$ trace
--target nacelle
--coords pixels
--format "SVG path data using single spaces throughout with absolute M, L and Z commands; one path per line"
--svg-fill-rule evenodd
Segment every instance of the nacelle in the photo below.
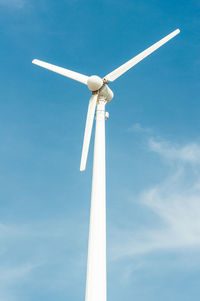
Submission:
M 100 90 L 99 91 L 99 96 L 104 98 L 107 102 L 109 102 L 113 99 L 114 95 L 114 94 L 110 88 L 109 88 L 107 84 L 104 84 Z

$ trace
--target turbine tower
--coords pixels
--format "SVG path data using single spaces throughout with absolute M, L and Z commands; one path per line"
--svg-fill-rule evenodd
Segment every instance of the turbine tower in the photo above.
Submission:
M 92 182 L 91 205 L 90 218 L 89 237 L 86 286 L 86 292 L 85 301 L 106 301 L 107 296 L 106 279 L 106 186 L 105 181 L 106 177 L 105 158 L 105 105 L 113 99 L 113 91 L 108 87 L 108 83 L 112 82 L 153 52 L 180 33 L 180 29 L 177 29 L 168 35 L 119 67 L 110 73 L 106 75 L 103 79 L 95 75 L 89 77 L 85 75 L 60 67 L 35 59 L 31 62 L 37 65 L 87 85 L 92 94 L 89 103 L 86 121 L 82 152 L 80 168 L 81 171 L 85 171 L 92 130 L 94 117 L 96 112 L 96 119 L 95 140 L 94 149 L 93 172 Z

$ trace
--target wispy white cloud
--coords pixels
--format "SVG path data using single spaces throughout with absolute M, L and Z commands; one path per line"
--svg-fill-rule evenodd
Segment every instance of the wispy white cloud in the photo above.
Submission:
M 22 291 L 21 289 L 26 285 L 27 289 L 33 286 L 38 288 L 39 291 L 42 286 L 43 291 L 53 291 L 59 290 L 65 291 L 69 285 L 73 286 L 75 276 L 77 284 L 82 271 L 85 272 L 85 263 L 83 244 L 84 235 L 79 234 L 84 230 L 84 223 L 70 220 L 55 219 L 51 220 L 30 222 L 26 224 L 21 223 L 11 224 L 0 223 L 0 248 L 2 252 L 0 254 L 0 300 L 7 301 L 27 300 L 23 296 L 19 295 Z M 46 277 L 40 277 L 44 273 Z
M 13 266 L 9 268 L 8 267 L 0 266 L 0 285 L 4 284 L 8 285 L 8 284 L 13 282 L 13 280 L 20 279 L 25 277 L 38 265 L 27 264 L 26 265 L 18 266 L 13 267 Z
M 170 164 L 169 170 L 165 165 L 166 176 L 165 180 L 150 188 L 144 190 L 139 194 L 137 203 L 146 212 L 154 216 L 151 224 L 149 228 L 145 228 L 132 230 L 114 230 L 116 239 L 113 243 L 112 256 L 116 258 L 127 256 L 134 256 L 140 254 L 146 254 L 150 252 L 177 250 L 182 250 L 187 248 L 200 249 L 200 169 L 199 165 L 200 161 L 200 145 L 195 142 L 182 145 L 150 137 L 148 139 L 148 151 L 154 152 L 160 156 Z M 120 245 L 116 241 L 120 241 Z
M 147 133 L 148 134 L 152 132 L 152 129 L 147 127 L 143 127 L 140 123 L 136 123 L 134 124 L 128 128 L 128 132 L 144 133 Z
M 168 142 L 170 141 L 159 140 L 151 137 L 148 142 L 149 148 L 152 151 L 157 153 L 163 157 L 170 160 L 175 160 L 192 163 L 196 163 L 199 164 L 200 162 L 200 144 L 196 143 L 192 143 L 186 144 L 182 146 L 175 144 Z
M 13 265 L 9 266 L 3 265 L 0 266 L 0 299 L 4 301 L 12 301 L 19 300 L 19 299 L 16 294 L 13 294 L 13 288 L 20 284 L 22 286 L 24 283 L 30 276 L 33 271 L 37 266 L 38 265 L 29 264 L 25 264 L 21 265 L 19 264 L 17 265 Z

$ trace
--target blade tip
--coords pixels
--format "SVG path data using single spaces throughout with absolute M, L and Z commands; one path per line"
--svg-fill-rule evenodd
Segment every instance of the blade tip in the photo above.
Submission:
M 81 172 L 85 171 L 85 169 L 86 167 L 81 164 L 80 166 L 80 170 Z

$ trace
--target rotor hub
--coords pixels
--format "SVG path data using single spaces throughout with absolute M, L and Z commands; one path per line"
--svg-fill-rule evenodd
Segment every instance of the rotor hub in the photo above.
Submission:
M 93 75 L 89 77 L 87 83 L 89 90 L 93 92 L 96 91 L 98 91 L 103 85 L 103 81 L 99 76 Z

